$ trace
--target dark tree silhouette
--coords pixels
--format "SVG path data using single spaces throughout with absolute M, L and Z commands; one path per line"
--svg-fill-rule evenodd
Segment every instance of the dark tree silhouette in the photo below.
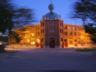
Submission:
M 20 38 L 18 33 L 14 31 L 10 31 L 9 33 L 9 37 L 12 36 L 16 43 L 18 43 L 22 40 L 21 36 Z
M 83 22 L 83 24 L 85 28 L 86 32 L 87 32 L 93 35 L 92 39 L 95 43 L 96 41 L 96 0 L 80 0 L 77 2 L 76 3 L 74 7 L 75 11 L 73 18 L 78 18 L 82 20 Z
M 16 6 L 12 4 L 11 0 L 0 0 L 0 32 L 5 33 L 5 32 L 8 28 L 9 31 L 11 31 L 11 29 L 17 26 L 21 26 L 27 24 L 29 24 L 27 23 L 34 21 L 32 20 L 33 18 L 33 14 L 31 9 L 23 8 L 18 8 L 20 9 L 16 8 Z
M 12 30 L 11 29 L 13 26 L 12 20 L 13 14 L 13 7 L 11 3 L 10 4 L 9 0 L 0 0 L 0 32 L 4 32 L 3 33 L 7 30 L 6 29 Z
M 24 25 L 29 24 L 29 23 L 34 21 L 33 18 L 34 17 L 33 14 L 34 14 L 32 10 L 30 9 L 24 8 L 20 8 L 16 10 L 15 10 L 14 23 L 18 26 L 20 26 Z

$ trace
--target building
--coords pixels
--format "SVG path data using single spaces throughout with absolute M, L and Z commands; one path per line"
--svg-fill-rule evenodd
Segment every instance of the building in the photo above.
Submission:
M 91 35 L 85 32 L 85 30 L 83 26 L 76 25 L 68 24 L 64 24 L 64 30 L 63 28 L 64 34 L 64 38 L 63 36 L 64 40 L 64 46 L 67 47 L 76 47 L 74 48 L 81 47 L 88 47 L 92 46 L 93 43 L 91 39 Z
M 63 23 L 64 25 L 63 20 L 61 20 L 59 15 L 53 12 L 54 7 L 53 4 L 50 4 L 49 7 L 50 12 L 43 16 L 43 19 L 41 21 L 41 47 L 52 48 L 58 48 L 62 47 L 62 49 L 64 45 L 63 44 Z
M 35 25 L 33 25 L 22 27 L 12 31 L 13 32 L 15 32 L 15 35 L 14 37 L 14 34 L 10 33 L 12 34 L 9 34 L 9 44 L 18 44 L 16 41 L 16 36 L 15 38 L 16 34 L 18 34 L 18 37 L 22 38 L 21 39 L 19 43 L 21 45 L 32 45 L 32 47 L 39 47 L 40 49 L 40 45 L 41 33 L 41 29 L 39 28 L 41 28 L 39 24 Z
M 21 45 L 32 45 L 32 47 L 47 48 L 69 48 L 76 47 L 74 48 L 83 47 L 87 47 L 92 45 L 94 43 L 91 40 L 91 35 L 85 32 L 84 27 L 77 25 L 68 24 L 64 24 L 63 20 L 61 19 L 60 15 L 57 14 L 53 12 L 54 8 L 54 5 L 52 4 L 50 4 L 48 8 L 49 8 L 50 12 L 43 16 L 43 18 L 40 22 L 40 24 L 27 26 L 19 28 L 20 29 L 14 30 L 12 31 L 15 32 L 20 36 L 18 37 L 22 38 L 20 42 L 18 43 Z M 9 35 L 9 44 L 17 44 L 16 39 L 15 40 L 14 35 L 10 34 Z

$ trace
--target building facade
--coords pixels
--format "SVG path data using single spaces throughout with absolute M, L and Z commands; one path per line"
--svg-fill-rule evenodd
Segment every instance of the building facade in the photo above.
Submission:
M 62 49 L 64 45 L 63 44 L 63 23 L 64 25 L 63 20 L 61 20 L 59 15 L 53 12 L 54 7 L 53 4 L 50 4 L 49 7 L 50 12 L 43 16 L 43 19 L 41 21 L 41 45 L 42 47 L 51 48 L 60 48 L 62 43 Z
M 22 44 L 27 45 L 32 45 L 32 47 L 47 48 L 72 48 L 72 47 L 76 48 L 81 47 L 88 47 L 90 44 L 90 46 L 94 43 L 91 40 L 91 35 L 85 32 L 85 30 L 83 26 L 68 24 L 64 24 L 63 20 L 61 19 L 60 15 L 57 14 L 53 12 L 54 8 L 54 5 L 52 4 L 50 4 L 48 8 L 49 8 L 50 12 L 43 16 L 42 21 L 41 19 L 40 24 L 27 26 L 19 28 L 16 30 L 12 30 L 15 32 L 19 35 L 20 38 L 22 38 L 19 43 L 19 44 L 24 45 Z M 14 35 L 10 34 L 9 35 L 9 44 L 17 44 L 16 39 L 15 40 Z
M 20 42 L 17 42 L 16 39 L 16 35 L 14 36 L 15 35 L 11 33 L 10 35 L 9 33 L 9 39 L 8 37 L 9 44 L 14 44 L 27 45 L 31 45 L 32 47 L 36 47 L 40 48 L 40 44 L 41 34 L 41 28 L 39 24 L 35 25 L 33 25 L 22 27 L 12 31 L 12 32 L 16 32 L 14 33 L 19 35 L 17 36 L 21 39 Z
M 81 47 L 89 47 L 93 45 L 93 43 L 91 39 L 91 35 L 87 33 L 86 32 L 83 26 L 76 25 L 68 24 L 64 24 L 64 30 L 63 28 L 64 34 L 64 38 L 63 36 L 64 40 L 64 46 L 67 47 L 76 47 L 74 48 Z

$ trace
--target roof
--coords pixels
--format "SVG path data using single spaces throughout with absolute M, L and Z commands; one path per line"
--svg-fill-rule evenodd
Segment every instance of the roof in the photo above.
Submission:
M 42 19 L 54 20 L 62 18 L 60 16 L 60 15 L 57 14 L 53 12 L 51 13 L 52 12 L 48 13 L 42 17 L 44 18 Z

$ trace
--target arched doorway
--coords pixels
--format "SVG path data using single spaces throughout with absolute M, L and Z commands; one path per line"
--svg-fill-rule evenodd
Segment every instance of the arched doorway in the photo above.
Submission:
M 50 48 L 55 48 L 55 39 L 54 38 L 50 38 Z
M 67 39 L 65 39 L 64 42 L 64 47 L 67 48 L 68 46 Z

